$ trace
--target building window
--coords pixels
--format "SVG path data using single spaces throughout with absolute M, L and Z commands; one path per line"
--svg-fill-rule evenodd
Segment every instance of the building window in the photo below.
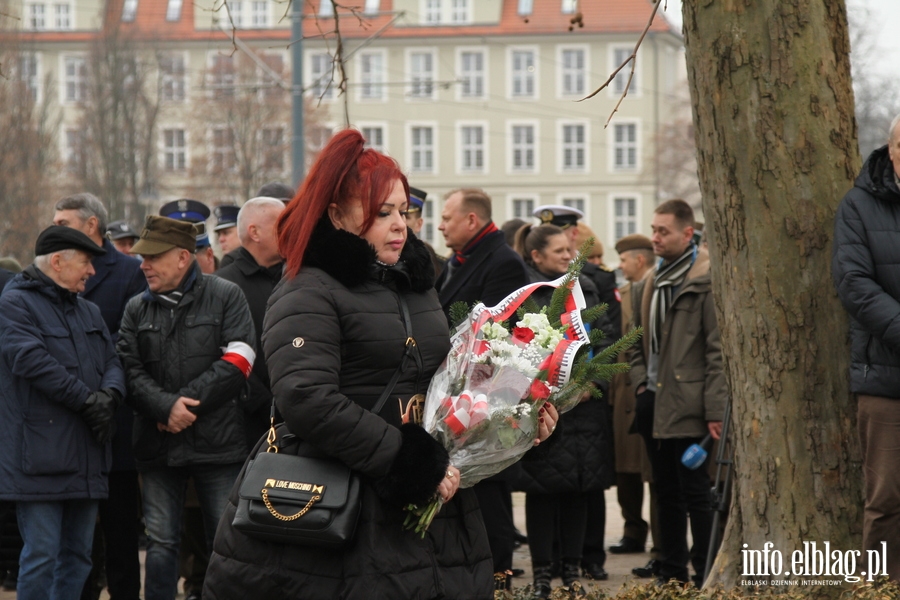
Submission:
M 512 97 L 535 97 L 535 55 L 533 51 L 520 50 L 512 51 Z
M 308 151 L 305 155 L 305 159 L 307 170 L 312 163 L 331 138 L 333 133 L 331 127 L 321 126 L 314 126 L 307 132 L 307 147 Z
M 65 136 L 66 143 L 65 150 L 65 166 L 67 171 L 71 173 L 83 172 L 85 167 L 85 163 L 84 132 L 76 129 L 65 129 Z
M 571 14 L 575 12 L 577 5 L 577 0 L 562 0 L 561 5 L 561 12 L 564 14 Z
M 637 167 L 637 127 L 635 123 L 629 124 L 615 124 L 614 129 L 614 170 L 635 170 Z
M 585 54 L 584 50 L 578 49 L 566 49 L 562 51 L 562 93 L 565 95 L 577 95 L 582 96 L 585 92 Z
M 380 152 L 384 152 L 384 132 L 382 127 L 371 126 L 373 127 L 361 127 L 361 133 L 366 141 L 366 147 L 371 148 Z
M 420 0 L 421 4 L 421 23 L 427 25 L 455 24 L 453 25 L 466 24 L 471 22 L 470 0 Z
M 267 2 L 265 1 L 256 0 L 256 1 L 251 2 L 251 24 L 253 28 L 263 28 L 269 26 L 269 7 Z
M 442 13 L 441 8 L 442 0 L 424 0 L 424 24 L 440 24 Z
M 364 99 L 383 99 L 384 95 L 384 54 L 377 52 L 362 53 L 360 57 L 361 83 L 361 97 Z
M 616 197 L 614 200 L 614 216 L 615 240 L 617 241 L 623 237 L 637 232 L 637 202 L 636 198 L 630 197 Z
M 163 136 L 164 169 L 167 171 L 183 171 L 186 167 L 186 155 L 185 132 L 183 129 L 163 129 Z
M 433 81 L 434 77 L 433 64 L 434 66 L 434 55 L 430 52 L 413 52 L 409 54 L 410 66 L 410 76 L 411 86 L 410 95 L 417 98 L 428 98 L 432 97 L 434 89 Z
M 380 12 L 380 0 L 365 0 L 364 11 L 365 14 L 374 14 Z
M 138 5 L 138 0 L 125 0 L 124 5 L 123 3 L 122 20 L 124 22 L 132 22 L 135 20 L 137 7 Z
M 533 11 L 533 0 L 518 0 L 518 16 L 530 16 Z
M 180 54 L 171 54 L 167 55 L 162 55 L 159 60 L 159 64 L 161 81 L 161 92 L 162 100 L 172 102 L 180 102 L 184 100 L 185 96 L 185 63 L 184 56 Z
M 67 4 L 55 4 L 55 26 L 57 30 L 72 30 L 71 15 L 71 7 Z
M 452 4 L 451 22 L 455 24 L 462 24 L 469 23 L 471 19 L 469 11 L 469 0 L 451 0 Z
M 73 29 L 71 14 L 72 14 L 72 8 L 69 2 L 50 4 L 40 2 L 25 4 L 25 28 L 36 31 L 57 30 L 64 31 Z
M 413 127 L 411 130 L 411 170 L 418 172 L 432 172 L 434 168 L 434 150 L 433 127 Z
M 629 65 L 624 68 L 617 73 L 614 79 L 611 87 L 615 94 L 620 94 L 624 92 L 631 70 Z M 614 64 L 612 67 L 613 70 L 619 67 L 632 53 L 632 49 L 628 48 L 615 48 L 613 51 L 613 60 Z M 635 91 L 638 87 L 638 77 L 636 69 L 632 80 L 630 90 Z
M 183 0 L 168 0 L 166 15 L 166 20 L 172 22 L 176 22 L 180 20 Z
M 68 102 L 78 102 L 83 101 L 86 97 L 86 63 L 84 58 L 80 57 L 66 57 L 64 61 L 64 72 L 65 100 Z
M 260 53 L 258 56 L 261 60 L 275 76 L 258 66 L 256 74 L 260 89 L 260 95 L 263 99 L 267 97 L 277 98 L 282 96 L 284 91 L 279 85 L 284 69 L 284 56 L 280 53 Z
M 563 135 L 563 170 L 584 170 L 586 165 L 585 156 L 586 149 L 585 134 L 585 126 L 578 124 L 573 124 L 569 125 L 563 125 L 562 131 Z
M 22 89 L 32 101 L 37 102 L 40 90 L 39 85 L 37 57 L 33 54 L 21 54 L 18 59 L 18 62 L 16 75 Z
M 460 131 L 461 166 L 464 171 L 484 171 L 484 128 L 481 126 L 463 126 Z
M 210 165 L 214 173 L 234 172 L 236 165 L 234 147 L 234 134 L 231 128 L 224 127 L 212 129 L 212 144 L 211 161 Z
M 586 214 L 585 207 L 585 202 L 584 198 L 579 197 L 575 198 L 570 197 L 561 199 L 562 205 L 579 210 L 582 214 Z
M 233 55 L 226 55 L 216 54 L 212 56 L 211 82 L 212 94 L 214 98 L 219 100 L 233 97 L 235 89 L 235 68 Z
M 334 91 L 332 86 L 333 68 L 333 61 L 331 56 L 327 52 L 311 53 L 310 60 L 311 68 L 310 72 L 311 84 L 310 86 L 313 97 L 319 99 L 329 99 L 333 97 Z
M 428 242 L 433 244 L 435 232 L 434 221 L 434 204 L 431 200 L 425 199 L 422 213 L 423 219 L 423 227 L 422 229 L 423 239 Z
M 465 51 L 460 54 L 460 74 L 462 82 L 461 96 L 465 97 L 484 97 L 484 52 Z
M 534 199 L 530 199 L 514 198 L 512 201 L 512 218 L 519 218 L 527 221 L 533 217 L 535 201 Z
M 46 8 L 44 4 L 31 4 L 29 7 L 29 21 L 30 29 L 37 31 L 41 31 L 46 29 L 46 19 L 45 14 Z
M 284 157 L 284 127 L 274 127 L 272 128 L 263 128 L 261 136 L 263 155 L 263 168 L 269 171 L 275 171 L 280 172 L 284 171 L 285 164 Z
M 514 125 L 512 128 L 512 169 L 518 171 L 533 171 L 535 166 L 535 128 L 531 125 Z
M 319 12 L 319 16 L 324 17 L 334 17 L 334 6 L 330 0 L 320 0 Z

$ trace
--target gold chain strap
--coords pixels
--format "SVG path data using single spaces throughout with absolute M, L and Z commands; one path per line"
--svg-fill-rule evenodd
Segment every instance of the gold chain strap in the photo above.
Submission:
M 321 496 L 317 495 L 313 496 L 308 502 L 305 507 L 295 514 L 291 516 L 282 515 L 277 511 L 271 503 L 268 497 L 268 490 L 264 487 L 261 493 L 265 505 L 271 514 L 276 518 L 283 521 L 293 521 L 303 516 L 312 507 L 314 503 L 320 500 Z

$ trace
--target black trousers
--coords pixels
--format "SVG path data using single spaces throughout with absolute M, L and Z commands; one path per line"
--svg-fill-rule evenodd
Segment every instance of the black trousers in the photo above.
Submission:
M 586 493 L 587 505 L 587 517 L 584 535 L 583 553 L 581 562 L 583 566 L 592 565 L 604 566 L 606 558 L 605 544 L 606 505 L 604 491 L 600 490 Z
M 711 482 L 708 472 L 708 458 L 696 470 L 689 469 L 681 463 L 681 456 L 690 445 L 701 442 L 701 437 L 654 439 L 652 433 L 654 392 L 646 391 L 637 397 L 636 414 L 637 427 L 646 443 L 656 489 L 660 537 L 658 545 L 661 552 L 660 577 L 666 580 L 674 578 L 683 582 L 689 581 L 688 562 L 692 564 L 696 575 L 694 580 L 699 586 L 703 575 L 711 537 L 713 514 L 711 495 Z M 687 544 L 687 531 L 688 515 L 694 546 L 689 550 Z
M 560 555 L 564 562 L 580 563 L 585 539 L 585 532 L 588 515 L 588 493 L 578 492 L 569 492 L 554 494 L 526 494 L 526 525 L 528 533 L 528 541 L 533 565 L 550 564 L 552 560 L 554 541 L 558 538 Z
M 486 479 L 472 487 L 478 499 L 486 529 L 494 565 L 494 572 L 502 572 L 512 569 L 512 564 L 515 539 L 515 529 L 512 508 L 511 486 L 508 482 L 491 479 Z

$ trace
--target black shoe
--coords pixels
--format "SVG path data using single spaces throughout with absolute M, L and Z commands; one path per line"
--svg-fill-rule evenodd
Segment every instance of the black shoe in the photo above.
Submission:
M 187 600 L 201 600 L 201 592 L 194 591 L 196 592 L 192 592 L 184 599 Z
M 526 535 L 522 534 L 518 529 L 514 529 L 514 542 L 517 547 L 521 545 L 526 544 L 528 539 Z
M 549 598 L 551 591 L 551 565 L 547 564 L 532 564 L 533 578 L 533 598 L 537 600 L 541 600 Z
M 658 560 L 652 559 L 643 567 L 636 567 L 632 569 L 632 574 L 640 578 L 648 578 L 653 577 L 658 574 L 660 564 Z
M 518 568 L 514 568 L 510 570 L 511 574 L 511 577 L 520 577 L 524 575 L 526 570 Z
M 643 553 L 645 549 L 644 545 L 632 538 L 627 537 L 623 537 L 620 542 L 609 547 L 609 551 L 614 554 Z
M 596 563 L 582 564 L 582 573 L 584 577 L 594 580 L 599 581 L 608 579 L 609 575 L 602 565 Z

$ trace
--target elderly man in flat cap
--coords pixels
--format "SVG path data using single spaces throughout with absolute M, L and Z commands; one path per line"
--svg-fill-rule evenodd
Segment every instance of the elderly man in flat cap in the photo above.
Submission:
M 19 562 L 18 598 L 70 598 L 78 595 L 91 568 L 91 548 L 99 501 L 108 495 L 107 474 L 111 465 L 110 441 L 115 411 L 125 390 L 124 373 L 98 306 L 78 296 L 94 272 L 91 259 L 106 252 L 83 233 L 69 227 L 51 226 L 40 234 L 35 247 L 36 261 L 7 284 L 0 301 L 0 500 L 16 502 L 19 527 L 24 543 Z
M 135 459 L 143 481 L 143 504 L 149 541 L 146 561 L 145 600 L 171 600 L 176 594 L 182 515 L 187 479 L 193 478 L 201 509 L 208 548 L 212 546 L 215 530 L 231 487 L 248 452 L 238 397 L 250 375 L 255 357 L 256 334 L 246 299 L 236 284 L 201 272 L 194 255 L 196 242 L 193 224 L 165 217 L 150 216 L 133 251 L 143 256 L 142 268 L 150 290 L 132 299 L 126 308 L 117 345 L 128 379 L 128 402 L 136 412 L 134 440 Z

